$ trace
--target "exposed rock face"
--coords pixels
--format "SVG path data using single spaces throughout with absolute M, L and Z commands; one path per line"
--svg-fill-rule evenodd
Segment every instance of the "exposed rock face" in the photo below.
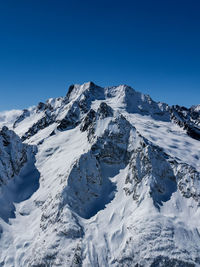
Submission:
M 80 106 L 75 102 L 69 109 L 66 116 L 59 122 L 57 129 L 60 130 L 66 130 L 71 129 L 77 126 L 80 122 L 80 115 L 81 113 Z
M 131 186 L 125 188 L 126 194 L 133 194 L 133 199 L 140 203 L 144 198 L 147 193 L 151 196 L 156 207 L 162 204 L 163 201 L 168 201 L 171 197 L 171 196 L 177 189 L 176 179 L 171 166 L 165 155 L 162 150 L 149 144 L 144 141 L 142 141 L 140 146 L 136 149 L 132 155 L 130 162 L 128 175 L 126 179 L 126 183 L 131 183 Z M 147 188 L 147 192 L 143 191 L 145 187 L 145 183 Z M 157 168 L 159 164 L 161 168 Z
M 112 117 L 113 116 L 113 112 L 112 108 L 105 103 L 106 102 L 101 102 L 101 103 L 98 110 L 99 116 L 99 118 L 103 119 L 108 117 Z
M 49 112 L 45 112 L 44 117 L 43 117 L 40 119 L 29 128 L 27 132 L 25 132 L 25 134 L 21 137 L 23 141 L 30 138 L 31 137 L 37 133 L 41 130 L 47 127 L 53 123 L 54 123 L 54 117 L 53 115 L 48 113 Z
M 20 139 L 14 132 L 10 130 L 5 126 L 0 130 L 0 186 L 7 183 L 9 179 L 13 178 L 14 176 L 18 175 L 21 169 L 26 162 L 27 160 L 27 145 L 23 144 L 22 143 Z
M 96 117 L 96 113 L 92 108 L 85 117 L 82 124 L 80 128 L 81 131 L 83 132 L 87 130 L 89 126 L 91 126 L 94 121 L 95 121 Z
M 193 167 L 186 164 L 180 164 L 174 163 L 175 169 L 175 174 L 177 178 L 177 182 L 178 188 L 181 192 L 184 197 L 187 198 L 193 198 L 196 202 L 197 200 L 198 206 L 200 203 L 200 173 L 194 168 Z
M 119 116 L 113 120 L 111 119 L 109 122 L 107 127 L 103 133 L 103 135 L 98 136 L 96 140 L 96 142 L 91 142 L 93 143 L 91 149 L 98 159 L 99 159 L 105 163 L 110 164 L 118 164 L 122 163 L 126 164 L 128 161 L 130 157 L 130 151 L 128 150 L 129 142 L 129 138 L 131 138 L 131 135 L 134 135 L 135 130 L 130 124 L 123 116 Z M 98 131 L 98 124 L 94 124 L 95 129 L 89 131 L 89 140 L 93 139 L 91 135 L 94 131 L 94 133 Z
M 144 115 L 151 115 L 152 117 L 166 121 L 169 120 L 169 107 L 165 104 L 155 102 L 148 96 L 135 91 L 128 86 L 123 86 L 108 88 L 103 88 L 96 85 L 92 82 L 89 82 L 82 85 L 71 85 L 66 96 L 62 99 L 58 98 L 52 104 L 51 101 L 44 103 L 40 102 L 31 112 L 28 110 L 24 110 L 22 114 L 16 120 L 14 124 L 14 129 L 24 121 L 24 120 L 32 117 L 31 113 L 40 114 L 41 115 L 22 136 L 23 141 L 30 138 L 39 132 L 38 131 L 45 128 L 54 123 L 57 123 L 57 129 L 62 131 L 74 128 L 84 119 L 86 113 L 90 111 L 92 102 L 98 100 L 104 100 L 111 101 L 118 103 L 120 108 L 125 108 L 128 112 L 135 113 L 140 113 Z M 99 111 L 102 115 L 100 116 L 112 116 L 110 107 L 110 110 L 106 102 L 102 102 L 99 107 Z
M 27 117 L 30 116 L 30 111 L 26 109 L 24 109 L 22 114 L 17 118 L 13 125 L 13 128 L 16 128 L 17 125 Z
M 147 196 L 147 191 L 144 191 L 145 186 L 148 185 L 148 193 L 152 198 L 156 207 L 159 207 L 164 202 L 169 201 L 173 193 L 179 190 L 182 195 L 187 198 L 192 198 L 199 203 L 200 199 L 200 173 L 194 168 L 186 164 L 181 164 L 169 156 L 165 153 L 158 147 L 154 146 L 146 140 L 141 140 L 139 146 L 133 151 L 132 156 L 130 160 L 129 167 L 129 171 L 126 180 L 127 185 L 124 189 L 126 194 L 133 195 L 133 199 L 140 203 L 144 198 L 146 194 Z
M 68 192 L 71 192 L 68 201 L 69 205 L 81 216 L 85 218 L 89 218 L 99 211 L 99 210 L 104 208 L 106 204 L 110 202 L 114 195 L 110 196 L 115 189 L 115 185 L 110 182 L 109 176 L 104 174 L 104 168 L 112 168 L 114 165 L 116 173 L 120 167 L 126 165 L 130 157 L 130 153 L 128 150 L 130 136 L 135 133 L 135 129 L 128 123 L 124 117 L 120 116 L 114 120 L 111 119 L 106 130 L 99 137 L 96 128 L 96 122 L 93 122 L 88 130 L 88 135 L 92 134 L 94 136 L 89 136 L 89 140 L 92 144 L 91 149 L 88 153 L 82 155 L 78 161 L 74 165 L 68 177 L 68 186 L 64 194 L 68 199 Z M 100 115 L 106 112 L 102 112 L 102 108 L 100 108 Z M 107 107 L 110 112 L 112 110 L 108 107 Z M 91 127 L 93 127 L 93 131 L 91 131 Z
M 188 108 L 183 107 L 176 105 L 171 107 L 171 117 L 172 121 L 176 123 L 185 130 L 189 136 L 195 139 L 200 140 L 200 110 L 196 107 L 194 106 L 188 109 Z
M 170 108 L 167 104 L 161 103 L 157 103 L 148 96 L 135 91 L 131 87 L 124 85 L 113 87 L 103 88 L 95 85 L 92 81 L 81 86 L 79 85 L 71 85 L 68 90 L 66 97 L 56 100 L 61 103 L 59 106 L 54 103 L 53 104 L 49 102 L 45 103 L 40 102 L 35 109 L 35 113 L 41 113 L 41 117 L 25 132 L 22 138 L 24 140 L 31 138 L 34 135 L 40 130 L 45 128 L 54 123 L 58 123 L 57 129 L 62 131 L 74 128 L 81 123 L 85 116 L 90 110 L 92 101 L 98 100 L 117 101 L 119 107 L 124 109 L 130 113 L 138 113 L 144 115 L 148 115 L 157 120 L 169 121 L 170 119 L 184 129 L 190 137 L 200 140 L 200 108 L 194 106 L 188 109 L 177 105 Z M 32 115 L 29 110 L 25 109 L 21 115 L 15 120 L 13 127 L 15 128 L 28 117 Z M 112 116 L 111 110 L 106 110 L 108 106 L 106 102 L 101 102 L 100 107 L 102 116 Z M 66 116 L 61 116 L 64 112 L 65 110 Z
M 166 104 L 156 103 L 148 96 L 140 93 L 125 85 L 103 88 L 91 82 L 81 85 L 71 85 L 65 97 L 53 99 L 24 111 L 12 126 L 21 138 L 5 127 L 0 132 L 0 149 L 1 187 L 12 193 L 13 184 L 8 187 L 8 181 L 14 180 L 18 186 L 14 197 L 10 198 L 8 210 L 0 207 L 0 266 L 84 266 L 122 266 L 198 266 L 200 262 L 200 208 L 200 153 L 198 137 L 199 121 L 199 107 L 186 108 L 175 106 L 171 108 Z M 38 150 L 36 156 L 30 144 L 36 145 Z M 170 121 L 170 115 L 172 121 L 185 129 L 187 134 Z M 0 203 L 5 196 L 0 194 Z

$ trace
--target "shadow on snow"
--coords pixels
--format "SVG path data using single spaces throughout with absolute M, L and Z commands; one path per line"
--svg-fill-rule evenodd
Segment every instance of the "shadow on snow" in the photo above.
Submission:
M 15 203 L 19 203 L 28 199 L 32 196 L 34 192 L 36 192 L 39 187 L 39 182 L 40 174 L 36 167 L 35 166 L 35 157 L 33 156 L 31 157 L 22 169 L 19 175 L 20 176 L 15 177 L 8 182 L 8 184 L 7 184 L 0 189 L 0 217 L 7 223 L 9 222 L 9 218 L 15 218 Z

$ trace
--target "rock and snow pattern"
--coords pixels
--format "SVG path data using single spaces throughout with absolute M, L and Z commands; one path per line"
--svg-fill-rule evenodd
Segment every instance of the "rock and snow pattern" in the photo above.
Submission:
M 82 85 L 71 85 L 66 96 L 48 100 L 28 109 L 0 113 L 0 267 L 12 267 L 81 266 L 86 267 L 163 266 L 200 266 L 200 109 L 198 105 L 187 108 L 154 102 L 149 96 L 137 92 L 129 86 L 123 85 L 103 88 L 89 82 Z

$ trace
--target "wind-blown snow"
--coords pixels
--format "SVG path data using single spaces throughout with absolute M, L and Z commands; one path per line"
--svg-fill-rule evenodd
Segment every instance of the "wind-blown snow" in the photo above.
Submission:
M 22 112 L 21 110 L 11 110 L 9 111 L 4 111 L 0 112 L 0 127 L 7 125 L 5 126 L 9 127 L 13 127 L 12 126 L 18 116 L 20 116 Z

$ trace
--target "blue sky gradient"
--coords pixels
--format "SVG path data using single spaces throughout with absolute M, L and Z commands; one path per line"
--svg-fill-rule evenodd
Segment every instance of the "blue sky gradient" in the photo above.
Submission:
M 52 97 L 65 96 L 69 84 L 86 82 L 91 80 L 100 85 L 104 86 L 122 84 L 127 84 L 139 91 L 150 94 L 153 100 L 188 106 L 200 103 L 200 0 L 194 0 L 147 0 L 135 1 L 75 0 L 71 1 L 65 0 L 7 0 L 0 3 L 0 103 L 0 110 L 19 109 L 33 105 Z

